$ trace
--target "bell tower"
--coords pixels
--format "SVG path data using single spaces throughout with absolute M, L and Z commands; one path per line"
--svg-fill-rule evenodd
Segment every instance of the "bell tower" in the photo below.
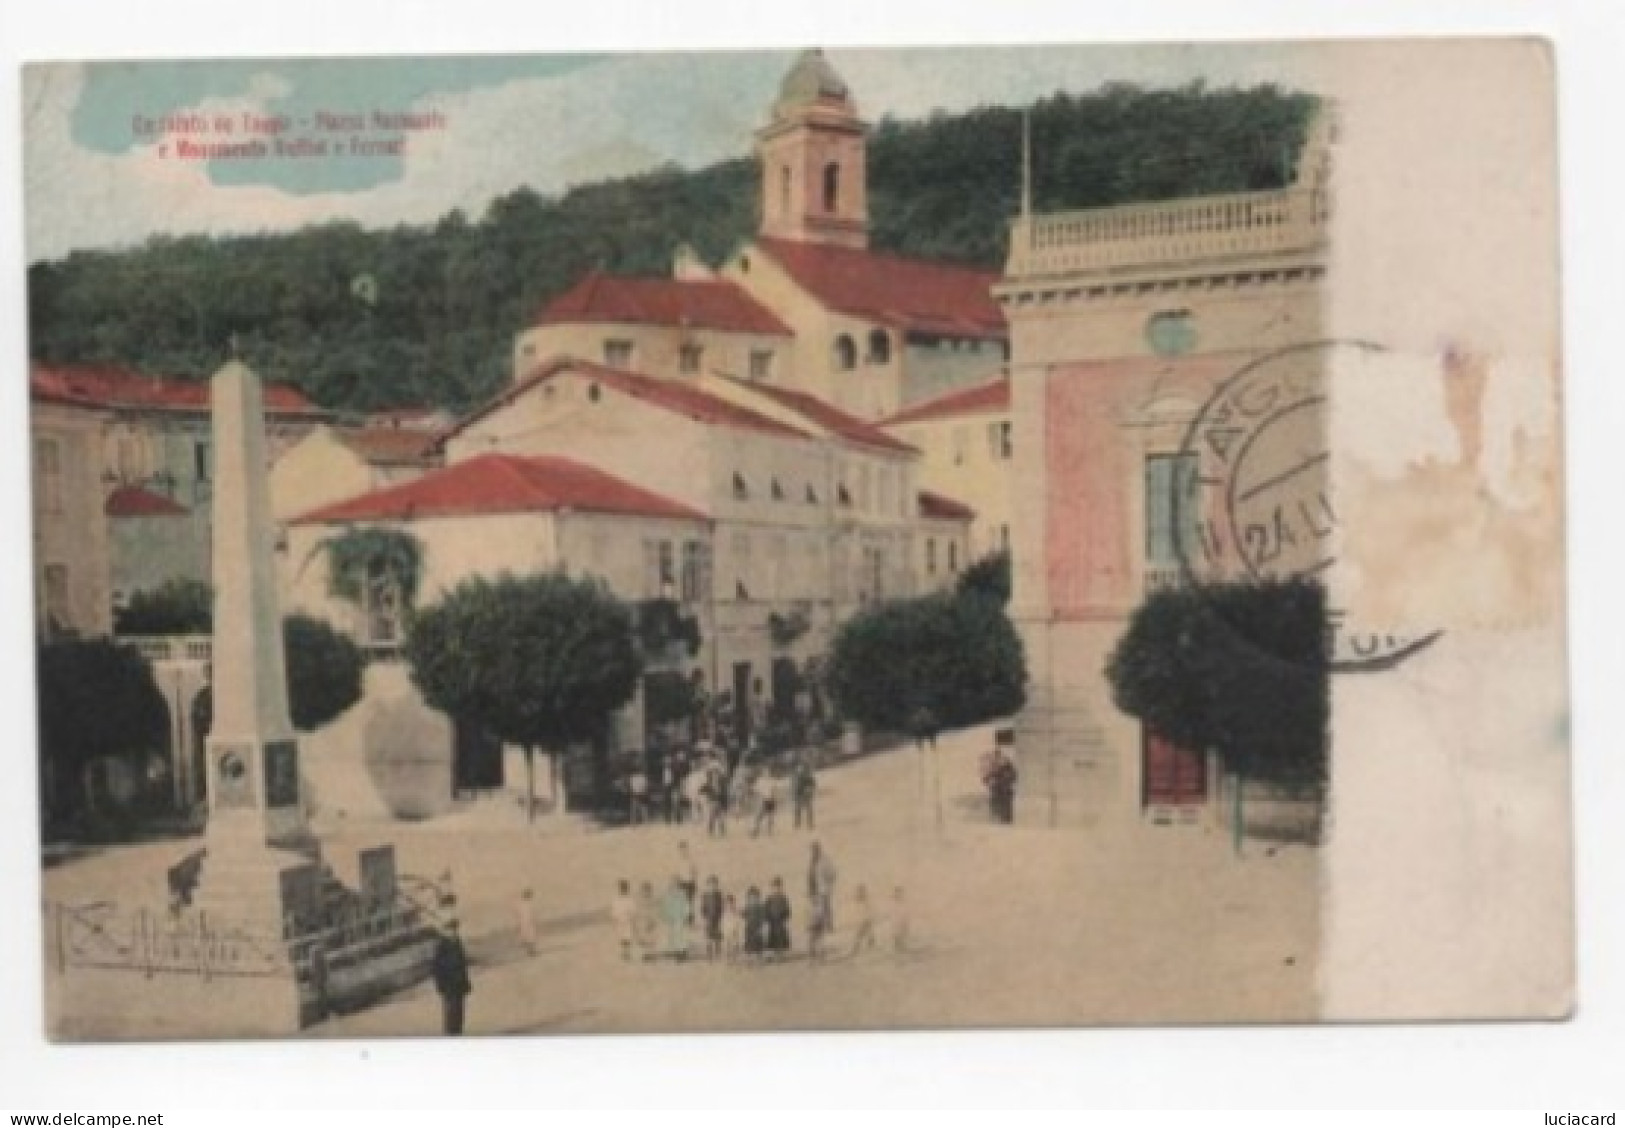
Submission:
M 817 48 L 803 51 L 783 80 L 770 122 L 757 133 L 757 149 L 761 170 L 761 234 L 767 237 L 861 248 L 867 247 L 866 150 L 867 125 L 860 120 L 848 87 Z

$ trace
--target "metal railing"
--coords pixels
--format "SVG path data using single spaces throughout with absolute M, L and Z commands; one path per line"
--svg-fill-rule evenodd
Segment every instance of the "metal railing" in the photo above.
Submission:
M 115 969 L 141 972 L 149 978 L 159 973 L 197 975 L 205 979 L 224 976 L 273 976 L 286 970 L 291 956 L 281 938 L 249 929 L 219 925 L 206 914 L 171 914 L 144 908 L 123 913 L 116 903 L 107 901 L 78 905 L 49 902 L 46 908 L 57 971 L 62 972 L 71 967 Z
M 128 911 L 112 900 L 75 904 L 49 901 L 44 905 L 52 959 L 59 974 L 78 967 L 135 971 L 149 978 L 161 973 L 204 977 L 285 975 L 291 969 L 304 979 L 313 954 L 319 950 L 330 963 L 423 938 L 430 930 L 441 930 L 456 913 L 456 898 L 448 883 L 404 874 L 399 876 L 396 894 L 388 904 L 366 905 L 355 897 L 331 920 L 319 928 L 298 928 L 290 922 L 279 936 L 268 930 L 238 926 L 205 912 L 164 911 L 143 907 Z

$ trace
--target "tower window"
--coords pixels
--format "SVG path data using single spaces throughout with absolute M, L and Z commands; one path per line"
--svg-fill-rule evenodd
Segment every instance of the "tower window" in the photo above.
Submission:
M 788 165 L 781 166 L 779 214 L 783 217 L 788 217 L 791 210 L 792 170 Z
M 834 342 L 834 359 L 836 369 L 842 371 L 852 370 L 856 366 L 857 358 L 857 347 L 851 336 L 842 333 Z
M 1008 421 L 988 423 L 988 436 L 990 455 L 994 461 L 1009 461 L 1012 457 L 1012 424 Z
M 891 344 L 890 337 L 884 329 L 876 329 L 870 333 L 868 359 L 869 363 L 876 365 L 884 365 L 889 363 L 891 358 Z
M 824 211 L 831 213 L 837 212 L 839 205 L 840 181 L 840 167 L 838 163 L 832 162 L 825 166 L 823 173 L 823 195 Z

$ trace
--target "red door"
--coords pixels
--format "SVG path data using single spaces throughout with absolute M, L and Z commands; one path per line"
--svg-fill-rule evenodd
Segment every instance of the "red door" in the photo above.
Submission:
M 1146 807 L 1169 806 L 1191 806 L 1206 803 L 1208 792 L 1206 757 L 1202 752 L 1183 748 L 1149 727 L 1143 727 L 1143 802 Z

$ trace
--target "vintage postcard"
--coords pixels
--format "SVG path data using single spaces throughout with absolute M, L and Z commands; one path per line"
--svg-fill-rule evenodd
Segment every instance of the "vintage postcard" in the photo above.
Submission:
M 36 63 L 23 76 L 45 1029 L 53 1040 L 89 1040 L 1563 1018 L 1575 1005 L 1566 645 L 1554 58 L 1539 40 L 1461 40 Z

